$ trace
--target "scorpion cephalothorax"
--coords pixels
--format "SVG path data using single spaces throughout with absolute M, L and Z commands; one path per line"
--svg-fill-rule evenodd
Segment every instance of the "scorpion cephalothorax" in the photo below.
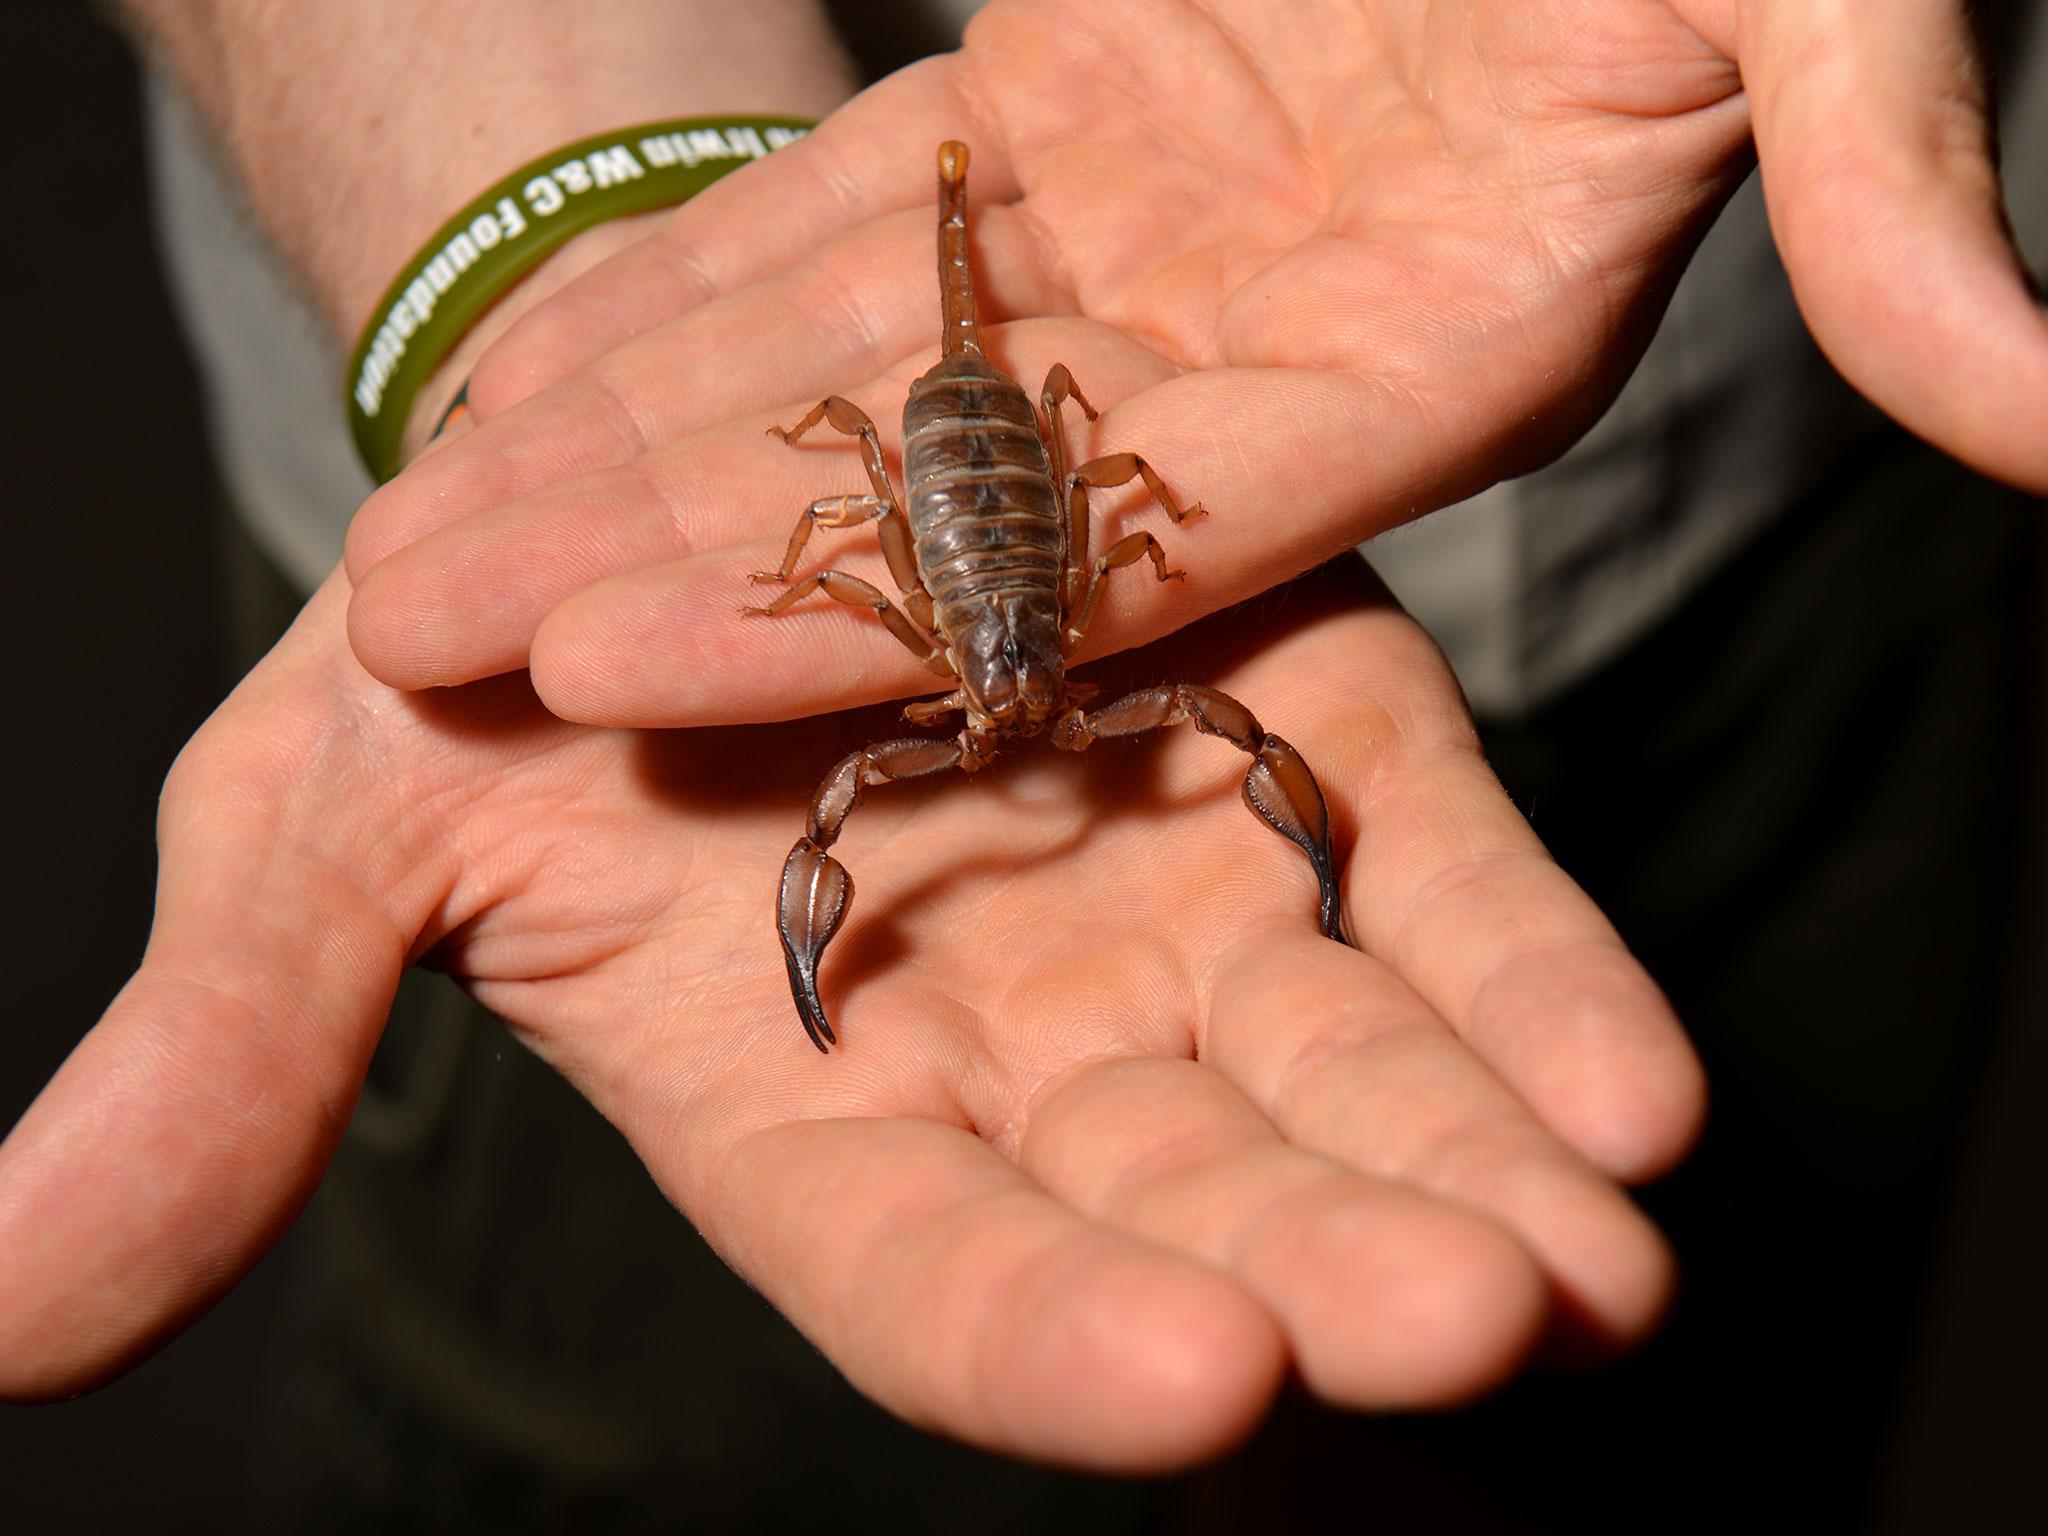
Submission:
M 1303 758 L 1234 700 L 1209 688 L 1175 683 L 1133 693 L 1092 711 L 1094 687 L 1067 679 L 1064 665 L 1094 617 L 1106 573 L 1148 557 L 1160 582 L 1179 578 L 1151 533 L 1133 533 L 1090 558 L 1088 491 L 1140 479 L 1176 524 L 1202 514 L 1199 504 L 1183 509 L 1152 467 L 1136 453 L 1110 454 L 1070 468 L 1060 407 L 1071 398 L 1091 421 L 1096 416 L 1063 364 L 1052 367 L 1041 392 L 1043 428 L 1022 388 L 983 355 L 966 247 L 965 145 L 950 141 L 939 147 L 939 267 L 943 337 L 942 360 L 912 385 L 904 410 L 904 464 L 909 511 L 895 497 L 872 419 L 841 396 L 827 397 L 779 437 L 790 444 L 821 421 L 860 440 L 872 492 L 822 498 L 800 516 L 778 571 L 755 573 L 755 581 L 788 582 L 813 529 L 874 523 L 903 607 L 863 580 L 831 569 L 807 577 L 748 615 L 777 615 L 814 591 L 874 612 L 896 638 L 959 688 L 904 710 L 919 725 L 962 714 L 964 726 L 953 739 L 907 738 L 870 745 L 840 760 L 814 794 L 807 826 L 785 863 L 778 895 L 778 923 L 797 1011 L 819 1051 L 837 1041 L 817 995 L 816 966 L 851 903 L 852 878 L 827 852 L 869 785 L 950 769 L 979 770 L 1006 742 L 1047 732 L 1062 750 L 1186 722 L 1252 755 L 1242 791 L 1252 811 L 1307 854 L 1319 882 L 1321 932 L 1343 938 L 1325 802 Z

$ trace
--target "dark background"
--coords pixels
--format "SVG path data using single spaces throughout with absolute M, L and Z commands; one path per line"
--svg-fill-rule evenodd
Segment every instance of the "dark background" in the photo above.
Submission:
M 5 757 L 8 861 L 18 876 L 9 936 L 7 1021 L 0 1053 L 0 1123 L 11 1126 L 139 961 L 152 911 L 155 797 L 172 758 L 233 682 L 218 503 L 195 382 L 154 264 L 134 69 L 124 44 L 84 4 L 38 2 L 0 6 L 0 58 L 6 58 L 10 199 L 5 262 L 6 582 L 4 654 L 12 658 Z M 16 1530 L 238 1529 L 256 1362 L 290 1242 L 211 1315 L 124 1381 L 85 1400 L 46 1409 L 0 1408 L 0 1520 Z
M 11 1124 L 134 967 L 149 926 L 155 796 L 171 757 L 232 683 L 237 652 L 223 575 L 226 543 L 193 380 L 154 265 L 138 127 L 136 75 L 123 45 L 78 4 L 16 4 L 0 10 L 0 44 L 12 65 L 7 264 L 9 363 L 4 376 L 8 453 L 6 654 L 12 661 L 8 830 L 20 908 L 10 926 L 12 1005 L 0 1062 L 0 1125 Z M 2048 1257 L 2042 1243 L 2048 1038 L 2036 1027 L 1993 1030 L 1942 1219 L 1923 1279 L 1930 1300 L 1907 1395 L 1885 1433 L 1890 1530 L 2037 1530 L 2048 1521 L 2048 1433 L 2038 1385 L 2048 1377 Z M 80 1402 L 41 1409 L 0 1408 L 0 1517 L 15 1529 L 237 1530 L 245 1521 L 248 1451 L 259 1369 L 296 1257 L 291 1237 L 212 1314 L 124 1380 Z M 2037 882 L 2011 892 L 2016 930 L 2048 935 L 2048 905 Z M 1828 1384 L 1792 1376 L 1755 1383 L 1758 1393 L 1830 1404 Z M 2005 1002 L 2016 1025 L 2048 1016 L 2039 993 Z M 1952 763 L 1957 795 L 1968 796 L 1993 765 Z M 2048 696 L 2013 701 L 2015 720 L 2048 721 Z

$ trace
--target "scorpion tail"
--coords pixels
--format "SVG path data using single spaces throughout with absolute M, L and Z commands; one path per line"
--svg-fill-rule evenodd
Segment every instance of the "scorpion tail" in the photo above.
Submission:
M 837 1042 L 818 995 L 816 975 L 821 953 L 841 926 L 852 898 L 853 884 L 848 871 L 807 836 L 798 840 L 785 863 L 778 895 L 778 928 L 796 1009 L 813 1044 L 823 1053 Z
M 938 150 L 939 192 L 938 251 L 942 317 L 942 354 L 948 358 L 964 352 L 982 355 L 976 301 L 966 247 L 966 206 L 965 175 L 970 153 L 963 142 L 948 140 Z

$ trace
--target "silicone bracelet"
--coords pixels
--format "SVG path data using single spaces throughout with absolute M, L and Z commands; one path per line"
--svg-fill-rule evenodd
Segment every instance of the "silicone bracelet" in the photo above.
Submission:
M 384 293 L 350 359 L 346 383 L 351 433 L 363 461 L 380 483 L 398 473 L 405 425 L 421 387 L 478 317 L 522 277 L 572 237 L 607 220 L 683 203 L 725 174 L 800 137 L 813 125 L 808 119 L 769 116 L 687 118 L 651 123 L 584 138 L 531 162 L 490 187 L 440 227 Z

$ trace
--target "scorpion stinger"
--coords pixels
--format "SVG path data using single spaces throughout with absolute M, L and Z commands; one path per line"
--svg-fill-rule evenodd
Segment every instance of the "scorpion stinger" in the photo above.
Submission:
M 905 711 L 914 724 L 932 724 L 957 711 L 965 722 L 952 740 L 907 739 L 869 746 L 840 761 L 814 797 L 808 830 L 784 862 L 777 919 L 795 1002 L 808 1034 L 821 1051 L 836 1041 L 817 994 L 817 965 L 852 900 L 851 876 L 826 852 L 867 785 L 946 770 L 978 771 L 1008 742 L 1052 731 L 1056 745 L 1078 751 L 1100 736 L 1128 735 L 1186 721 L 1252 755 L 1243 793 L 1254 813 L 1305 852 L 1319 879 L 1322 933 L 1343 937 L 1326 806 L 1301 755 L 1224 694 L 1187 684 L 1144 691 L 1087 714 L 1095 690 L 1066 676 L 1066 663 L 1094 617 L 1108 573 L 1149 559 L 1157 581 L 1184 579 L 1151 533 L 1133 532 L 1090 558 L 1088 492 L 1139 481 L 1176 526 L 1204 513 L 1199 503 L 1184 508 L 1147 459 L 1124 451 L 1073 464 L 1061 412 L 1069 399 L 1091 420 L 1098 416 L 1063 365 L 1052 366 L 1041 393 L 1043 424 L 1020 386 L 985 356 L 968 253 L 965 144 L 940 145 L 937 243 L 942 357 L 911 388 L 903 410 L 905 494 L 900 500 L 888 476 L 875 424 L 858 406 L 839 396 L 826 397 L 791 427 L 769 429 L 791 444 L 820 422 L 861 443 L 870 491 L 820 498 L 799 517 L 777 570 L 753 573 L 755 581 L 795 583 L 749 615 L 775 617 L 814 593 L 873 612 L 902 645 L 959 688 Z M 870 583 L 834 569 L 793 580 L 813 530 L 873 524 L 903 601 L 900 608 Z

